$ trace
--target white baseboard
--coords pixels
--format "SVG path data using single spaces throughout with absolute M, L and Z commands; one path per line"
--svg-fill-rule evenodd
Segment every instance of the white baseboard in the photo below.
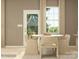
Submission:
M 72 51 L 74 52 L 66 52 L 67 56 L 69 53 L 70 55 L 74 54 L 78 54 L 78 52 L 76 51 Z
M 22 48 L 25 46 L 4 46 L 7 47 L 19 47 L 17 48 L 21 47 L 19 48 L 23 47 Z
M 75 48 L 77 46 L 71 46 L 69 45 L 66 47 L 71 48 Z

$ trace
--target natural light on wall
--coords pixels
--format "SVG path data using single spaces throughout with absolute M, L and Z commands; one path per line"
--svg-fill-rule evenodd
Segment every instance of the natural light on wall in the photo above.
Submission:
M 46 10 L 46 32 L 59 33 L 59 7 L 47 7 Z

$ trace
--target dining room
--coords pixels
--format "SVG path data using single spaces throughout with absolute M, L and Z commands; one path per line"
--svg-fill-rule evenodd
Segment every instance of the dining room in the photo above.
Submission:
M 1 42 L 1 48 L 2 50 L 1 55 L 3 59 L 10 59 L 10 57 L 14 59 L 38 59 L 42 58 L 49 59 L 78 59 L 78 27 L 78 0 L 2 0 L 2 4 L 1 9 L 2 10 L 1 17 L 2 22 L 1 27 L 2 30 L 1 35 L 2 35 Z

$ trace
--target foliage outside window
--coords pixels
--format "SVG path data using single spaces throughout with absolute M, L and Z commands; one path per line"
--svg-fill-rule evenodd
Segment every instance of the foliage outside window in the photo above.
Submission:
M 50 7 L 46 8 L 46 32 L 59 33 L 59 8 L 57 7 Z
M 27 14 L 27 32 L 28 36 L 31 36 L 33 34 L 38 34 L 38 15 L 36 14 Z

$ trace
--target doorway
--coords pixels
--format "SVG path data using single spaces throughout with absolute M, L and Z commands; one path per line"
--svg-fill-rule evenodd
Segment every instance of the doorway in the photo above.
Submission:
M 31 35 L 34 34 L 39 34 L 40 32 L 40 25 L 39 14 L 39 10 L 24 10 L 23 13 L 23 39 L 24 43 L 23 41 L 24 45 L 25 46 L 26 46 L 27 40 L 31 39 Z

